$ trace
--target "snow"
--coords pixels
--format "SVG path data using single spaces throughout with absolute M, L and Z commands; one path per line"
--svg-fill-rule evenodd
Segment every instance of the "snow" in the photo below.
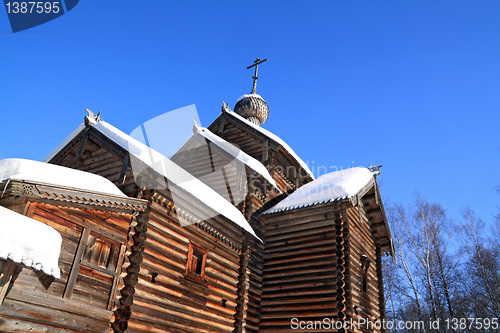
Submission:
M 373 173 L 368 169 L 360 167 L 355 167 L 326 174 L 321 176 L 317 179 L 299 188 L 293 193 L 276 205 L 261 214 L 269 214 L 301 207 L 304 207 L 351 197 L 360 192 L 374 177 Z
M 58 264 L 62 240 L 61 236 L 56 230 L 40 222 L 17 213 L 4 207 L 0 206 L 0 259 L 13 261 L 43 272 L 56 278 L 60 278 L 60 272 Z
M 274 180 L 269 173 L 265 166 L 259 161 L 244 152 L 238 148 L 215 134 L 209 130 L 202 127 L 198 127 L 198 133 L 224 150 L 229 153 L 234 157 L 261 175 L 272 185 L 276 188 L 278 188 Z
M 93 126 L 96 129 L 141 161 L 172 182 L 204 203 L 216 212 L 224 216 L 232 221 L 249 233 L 258 238 L 254 231 L 239 210 L 216 192 L 182 168 L 163 155 L 102 120 Z
M 254 97 L 259 98 L 263 100 L 263 99 L 260 95 L 256 94 L 245 94 L 243 95 L 238 99 L 236 103 L 245 98 L 252 97 Z
M 252 127 L 266 136 L 283 147 L 299 164 L 304 171 L 314 180 L 314 176 L 306 163 L 293 151 L 289 145 L 284 142 L 281 138 L 267 130 L 251 122 L 239 115 L 233 111 L 228 111 L 227 113 Z
M 201 201 L 217 213 L 216 215 L 221 214 L 252 235 L 258 238 L 254 231 L 239 210 L 216 192 L 182 168 L 163 155 L 104 121 L 102 119 L 93 127 L 109 139 L 127 151 L 133 156 L 149 167 L 177 185 L 179 187 Z M 131 159 L 134 174 L 141 171 L 135 168 L 133 159 Z M 73 137 L 77 136 L 79 132 L 75 131 L 72 132 Z M 68 137 L 65 141 L 68 143 L 74 138 Z M 187 200 L 182 194 L 177 194 L 180 198 Z M 172 194 L 176 195 L 175 189 L 171 188 Z M 57 152 L 48 156 L 45 160 L 49 159 L 51 155 L 55 156 Z M 60 150 L 65 146 L 60 145 Z M 76 129 L 81 128 L 81 125 Z
M 13 158 L 0 160 L 0 180 L 4 180 L 8 179 L 17 180 L 32 181 L 65 187 L 74 188 L 90 192 L 108 194 L 122 197 L 126 197 L 114 184 L 107 179 L 101 176 L 86 172 L 43 162 L 24 159 Z

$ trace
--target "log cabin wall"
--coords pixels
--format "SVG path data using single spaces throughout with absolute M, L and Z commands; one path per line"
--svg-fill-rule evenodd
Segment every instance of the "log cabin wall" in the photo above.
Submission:
M 370 227 L 370 222 L 363 206 L 362 200 L 358 200 L 358 205 L 347 208 L 344 212 L 348 230 L 346 235 L 348 240 L 346 248 L 349 259 L 347 262 L 349 274 L 346 278 L 349 282 L 346 298 L 346 308 L 347 316 L 355 321 L 361 318 L 368 319 L 373 322 L 381 319 L 381 315 L 380 295 L 383 291 L 383 285 L 380 280 L 379 270 L 381 270 L 380 253 Z M 358 330 L 352 330 L 352 332 L 382 332 L 379 330 L 373 330 L 364 328 L 366 329 Z
M 246 263 L 246 267 L 248 286 L 246 292 L 244 303 L 246 306 L 246 315 L 244 318 L 244 323 L 242 331 L 235 330 L 236 333 L 242 332 L 253 333 L 259 333 L 259 324 L 261 317 L 261 301 L 263 277 L 264 257 L 264 244 L 257 242 L 251 242 L 248 247 L 249 256 Z M 245 267 L 240 265 L 241 269 Z
M 347 207 L 352 204 L 347 200 L 267 215 L 260 219 L 253 215 L 274 199 L 256 185 L 248 194 L 240 208 L 266 244 L 246 243 L 229 221 L 210 221 L 219 232 L 212 233 L 213 227 L 181 227 L 177 215 L 178 211 L 168 194 L 155 192 L 166 199 L 156 200 L 158 196 L 150 198 L 149 220 L 141 232 L 144 249 L 135 267 L 130 270 L 126 262 L 124 266 L 128 274 L 136 272 L 130 279 L 136 287 L 119 286 L 125 291 L 120 301 L 131 307 L 133 295 L 132 317 L 128 322 L 128 332 L 297 332 L 291 328 L 291 319 L 321 320 L 325 317 L 343 319 L 369 316 L 373 319 L 382 316 L 383 290 L 381 292 L 380 242 L 373 240 L 370 229 L 373 211 L 380 210 L 377 197 L 373 196 L 371 209 L 366 213 L 363 207 Z M 91 128 L 71 142 L 52 162 L 101 175 L 111 180 L 130 196 L 142 196 L 134 180 L 127 153 Z M 270 147 L 264 138 L 251 135 L 226 119 L 220 132 L 216 126 L 212 131 L 229 141 L 237 144 L 250 155 L 264 162 L 281 190 L 289 193 L 309 180 L 301 174 L 289 155 L 280 147 Z M 124 306 L 123 311 L 115 320 L 113 328 L 118 332 L 123 332 L 130 314 Z M 221 230 L 233 236 L 228 238 L 219 238 Z M 145 181 L 154 181 L 154 175 L 144 174 Z M 380 213 L 378 218 L 377 228 L 384 229 Z M 186 213 L 196 212 L 197 207 L 186 207 Z M 365 293 L 362 289 L 361 280 L 368 282 Z M 126 323 L 120 330 L 116 327 L 121 323 Z M 134 242 L 129 242 L 129 247 L 134 248 Z M 254 177 L 248 177 L 249 185 Z M 188 274 L 189 269 L 196 274 Z
M 120 285 L 120 276 L 124 274 L 122 267 L 130 224 L 133 216 L 88 209 L 79 209 L 5 196 L 0 204 L 10 207 L 15 207 L 24 202 L 26 206 L 21 210 L 25 215 L 48 225 L 58 231 L 63 237 L 59 266 L 61 270 L 61 278 L 55 280 L 34 270 L 19 267 L 13 278 L 11 287 L 0 309 L 0 332 L 109 332 L 112 313 Z
M 337 294 L 338 290 L 337 281 L 337 240 L 336 227 L 340 219 L 338 203 L 329 203 L 288 211 L 264 215 L 267 236 L 266 240 L 261 307 L 261 318 L 259 326 L 259 332 L 297 332 L 297 329 L 292 329 L 292 319 L 305 320 L 322 320 L 326 318 L 336 318 L 338 313 L 337 306 Z
M 112 328 L 121 333 L 128 326 L 127 332 L 232 332 L 238 320 L 237 301 L 247 302 L 246 294 L 251 293 L 250 288 L 241 288 L 240 279 L 244 284 L 256 279 L 244 270 L 240 272 L 241 254 L 236 244 L 241 244 L 243 232 L 228 221 L 211 221 L 212 226 L 222 231 L 228 236 L 233 245 L 229 245 L 216 236 L 195 226 L 181 227 L 177 216 L 178 208 L 174 205 L 168 190 L 159 190 L 150 201 L 147 226 L 144 238 L 144 252 L 140 254 L 140 268 L 135 277 L 137 285 L 131 288 L 124 287 L 124 292 L 130 292 L 133 297 L 125 294 L 120 301 L 125 300 L 131 312 L 127 313 L 127 307 L 122 306 Z M 154 181 L 156 176 L 147 172 L 142 175 L 141 179 L 133 179 L 128 154 L 90 127 L 87 135 L 79 135 L 50 162 L 98 174 L 111 180 L 130 196 L 142 196 L 142 191 L 135 185 L 135 181 L 144 182 Z M 206 253 L 204 264 L 206 273 L 201 281 L 185 275 L 192 246 Z M 198 205 L 197 207 L 185 207 L 184 211 L 190 215 L 203 207 Z M 240 308 L 248 307 L 245 303 Z M 185 204 L 191 204 L 188 199 Z M 246 317 L 245 312 L 239 311 Z
M 133 313 L 129 321 L 127 332 L 232 332 L 234 328 L 238 294 L 240 250 L 222 242 L 193 225 L 186 227 L 181 227 L 172 210 L 157 202 L 152 202 L 144 253 L 134 297 Z M 188 258 L 193 245 L 205 255 L 204 274 L 196 274 L 191 277 L 187 274 Z

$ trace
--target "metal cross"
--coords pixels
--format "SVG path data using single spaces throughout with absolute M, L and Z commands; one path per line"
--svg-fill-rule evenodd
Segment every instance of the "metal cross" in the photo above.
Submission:
M 252 94 L 256 94 L 256 88 L 258 76 L 257 77 L 258 71 L 258 65 L 268 60 L 267 58 L 263 60 L 262 60 L 259 58 L 257 58 L 254 62 L 254 64 L 252 65 L 247 67 L 247 69 L 249 69 L 253 67 L 255 67 L 255 73 L 253 77 L 254 81 L 253 82 L 253 87 L 251 93 Z

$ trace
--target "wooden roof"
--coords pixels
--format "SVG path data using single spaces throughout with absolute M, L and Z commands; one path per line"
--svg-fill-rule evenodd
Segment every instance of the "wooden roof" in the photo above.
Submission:
M 298 187 L 314 179 L 313 175 L 307 166 L 285 142 L 270 132 L 252 123 L 231 111 L 223 111 L 213 123 L 207 128 L 214 133 L 237 146 L 251 156 L 262 162 L 266 166 L 273 162 L 273 166 L 282 166 L 286 171 L 286 167 L 291 166 L 297 170 L 297 175 L 293 179 Z M 274 157 L 272 152 L 279 152 L 279 156 Z M 286 192 L 290 188 L 280 188 L 281 191 Z
M 74 131 L 71 138 L 67 138 L 64 145 L 58 147 L 59 151 L 51 154 L 49 162 L 66 166 L 69 161 L 72 167 L 79 168 L 78 163 L 83 155 L 91 161 L 102 162 L 98 157 L 89 157 L 85 147 L 89 144 L 95 145 L 97 150 L 102 149 L 109 150 L 103 156 L 107 156 L 110 152 L 114 154 L 118 171 L 111 174 L 109 170 L 103 170 L 107 178 L 119 179 L 117 186 L 123 190 L 124 185 L 128 187 L 131 183 L 135 183 L 135 189 L 140 191 L 146 185 L 162 197 L 161 202 L 173 201 L 175 195 L 176 202 L 172 206 L 178 216 L 197 225 L 210 217 L 211 223 L 218 224 L 220 234 L 225 233 L 234 234 L 233 241 L 238 244 L 241 240 L 235 238 L 238 233 L 240 238 L 244 232 L 250 233 L 241 223 L 247 223 L 247 228 L 252 229 L 246 220 L 237 209 L 207 186 L 200 182 L 204 186 L 211 191 L 234 210 L 234 215 L 238 215 L 239 219 L 231 219 L 231 214 L 229 217 L 211 207 L 210 203 L 202 201 L 198 195 L 202 193 L 189 192 L 181 186 L 170 180 L 167 176 L 152 168 L 140 159 L 136 157 L 124 147 L 123 140 L 131 140 L 131 148 L 138 150 L 141 143 L 101 120 L 97 125 L 87 127 L 79 132 Z M 131 165 L 144 164 L 139 175 L 132 174 Z M 230 224 L 217 222 L 219 214 L 232 223 Z M 109 134 L 105 131 L 110 129 L 115 132 Z M 127 190 L 125 193 L 129 195 L 136 195 Z M 119 183 L 126 178 L 126 184 Z M 70 156 L 69 160 L 65 161 L 66 156 Z M 86 160 L 84 166 L 89 167 Z M 203 193 L 208 200 L 207 193 Z

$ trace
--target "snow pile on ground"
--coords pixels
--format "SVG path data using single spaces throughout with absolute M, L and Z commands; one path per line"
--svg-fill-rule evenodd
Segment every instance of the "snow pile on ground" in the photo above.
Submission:
M 62 240 L 61 235 L 54 229 L 40 222 L 12 211 L 4 207 L 0 206 L 0 259 L 13 261 L 43 272 L 56 278 L 60 278 L 60 271 L 58 267 L 58 262 Z
M 0 181 L 8 179 L 17 180 L 32 181 L 65 187 L 74 188 L 86 191 L 113 195 L 115 196 L 126 197 L 112 182 L 101 176 L 86 172 L 43 162 L 24 159 L 13 158 L 0 160 Z
M 374 177 L 371 171 L 365 168 L 355 167 L 334 172 L 323 175 L 314 181 L 304 185 L 298 189 L 286 198 L 276 205 L 261 214 L 269 214 L 301 207 L 304 207 L 351 197 L 360 192 Z

